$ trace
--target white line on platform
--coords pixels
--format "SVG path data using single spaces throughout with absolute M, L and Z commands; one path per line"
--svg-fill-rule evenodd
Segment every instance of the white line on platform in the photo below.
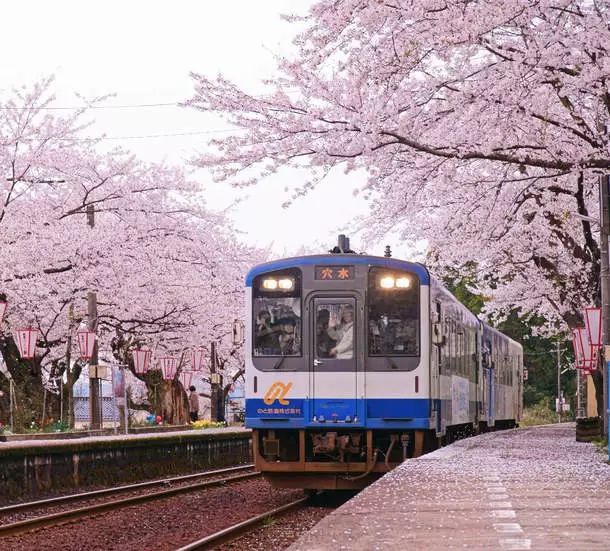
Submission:
M 492 508 L 498 509 L 512 509 L 512 503 L 509 501 L 494 501 L 489 504 Z
M 509 538 L 511 539 L 500 539 L 500 544 L 503 549 L 516 550 L 531 549 L 531 539 L 515 539 Z
M 521 527 L 519 523 L 494 523 L 493 526 L 496 531 L 505 534 L 510 534 L 523 533 L 523 529 Z
M 500 509 L 498 510 L 494 510 L 490 511 L 491 516 L 497 518 L 515 518 L 516 514 L 514 510 Z

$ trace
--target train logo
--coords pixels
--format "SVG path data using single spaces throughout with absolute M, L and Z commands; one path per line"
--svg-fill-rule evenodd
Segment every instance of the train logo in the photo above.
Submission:
M 272 405 L 277 399 L 280 405 L 289 405 L 289 400 L 286 400 L 285 397 L 288 393 L 292 386 L 292 381 L 286 384 L 281 382 L 275 382 L 270 387 L 265 395 L 264 400 L 265 405 Z

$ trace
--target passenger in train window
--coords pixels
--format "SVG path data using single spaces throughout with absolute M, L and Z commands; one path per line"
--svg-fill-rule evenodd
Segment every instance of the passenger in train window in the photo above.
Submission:
M 271 315 L 268 310 L 261 310 L 258 315 L 255 330 L 255 348 L 262 354 L 267 354 L 274 355 L 279 353 L 279 336 L 280 328 L 271 324 Z
M 414 320 L 397 320 L 397 323 L 393 324 L 389 327 L 388 336 L 391 335 L 391 342 L 387 347 L 387 349 L 399 353 L 416 353 L 417 342 L 416 327 Z
M 369 319 L 369 354 L 380 354 L 383 349 L 383 336 L 379 326 L 377 322 L 373 319 Z
M 338 359 L 351 359 L 353 356 L 354 310 L 352 305 L 346 304 L 342 310 L 341 321 L 337 326 L 329 327 L 328 333 L 338 344 L 330 350 L 329 355 Z
M 278 338 L 279 342 L 280 353 L 285 356 L 296 355 L 300 353 L 299 348 L 295 340 L 295 332 L 296 320 L 292 317 L 282 318 L 276 323 L 281 331 Z
M 316 346 L 317 356 L 321 358 L 326 358 L 330 357 L 330 351 L 334 348 L 337 343 L 328 333 L 330 314 L 329 310 L 325 308 L 322 308 L 318 310 L 316 322 Z

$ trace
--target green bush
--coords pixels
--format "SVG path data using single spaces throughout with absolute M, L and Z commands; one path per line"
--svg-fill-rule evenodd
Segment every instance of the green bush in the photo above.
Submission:
M 557 422 L 557 413 L 549 407 L 549 399 L 545 398 L 530 406 L 524 408 L 523 416 L 520 425 L 523 426 L 529 426 L 545 424 L 549 424 Z
M 69 425 L 65 422 L 60 421 L 56 421 L 48 424 L 44 427 L 43 432 L 47 433 L 56 432 L 65 432 L 69 430 Z

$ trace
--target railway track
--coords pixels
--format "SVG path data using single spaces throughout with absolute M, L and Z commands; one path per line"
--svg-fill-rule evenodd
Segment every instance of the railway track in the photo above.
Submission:
M 133 505 L 215 486 L 219 486 L 252 478 L 259 477 L 261 473 L 253 472 L 224 477 L 227 474 L 252 469 L 252 465 L 241 466 L 141 483 L 75 494 L 31 502 L 16 504 L 0 508 L 0 514 L 5 516 L 11 514 L 39 510 L 46 507 L 59 506 L 78 501 L 107 497 L 126 492 L 135 491 L 185 482 L 197 478 L 205 478 L 222 477 L 192 484 L 169 488 L 114 500 L 70 509 L 54 513 L 42 515 L 0 525 L 0 537 L 19 534 L 48 526 L 58 525 L 71 520 L 90 516 L 103 512 L 116 510 Z
M 311 497 L 304 497 L 297 500 L 261 514 L 255 516 L 245 521 L 240 522 L 191 543 L 178 549 L 178 551 L 189 551 L 209 549 L 220 544 L 233 540 L 261 526 L 268 518 L 274 518 L 293 511 L 305 506 L 309 501 Z

